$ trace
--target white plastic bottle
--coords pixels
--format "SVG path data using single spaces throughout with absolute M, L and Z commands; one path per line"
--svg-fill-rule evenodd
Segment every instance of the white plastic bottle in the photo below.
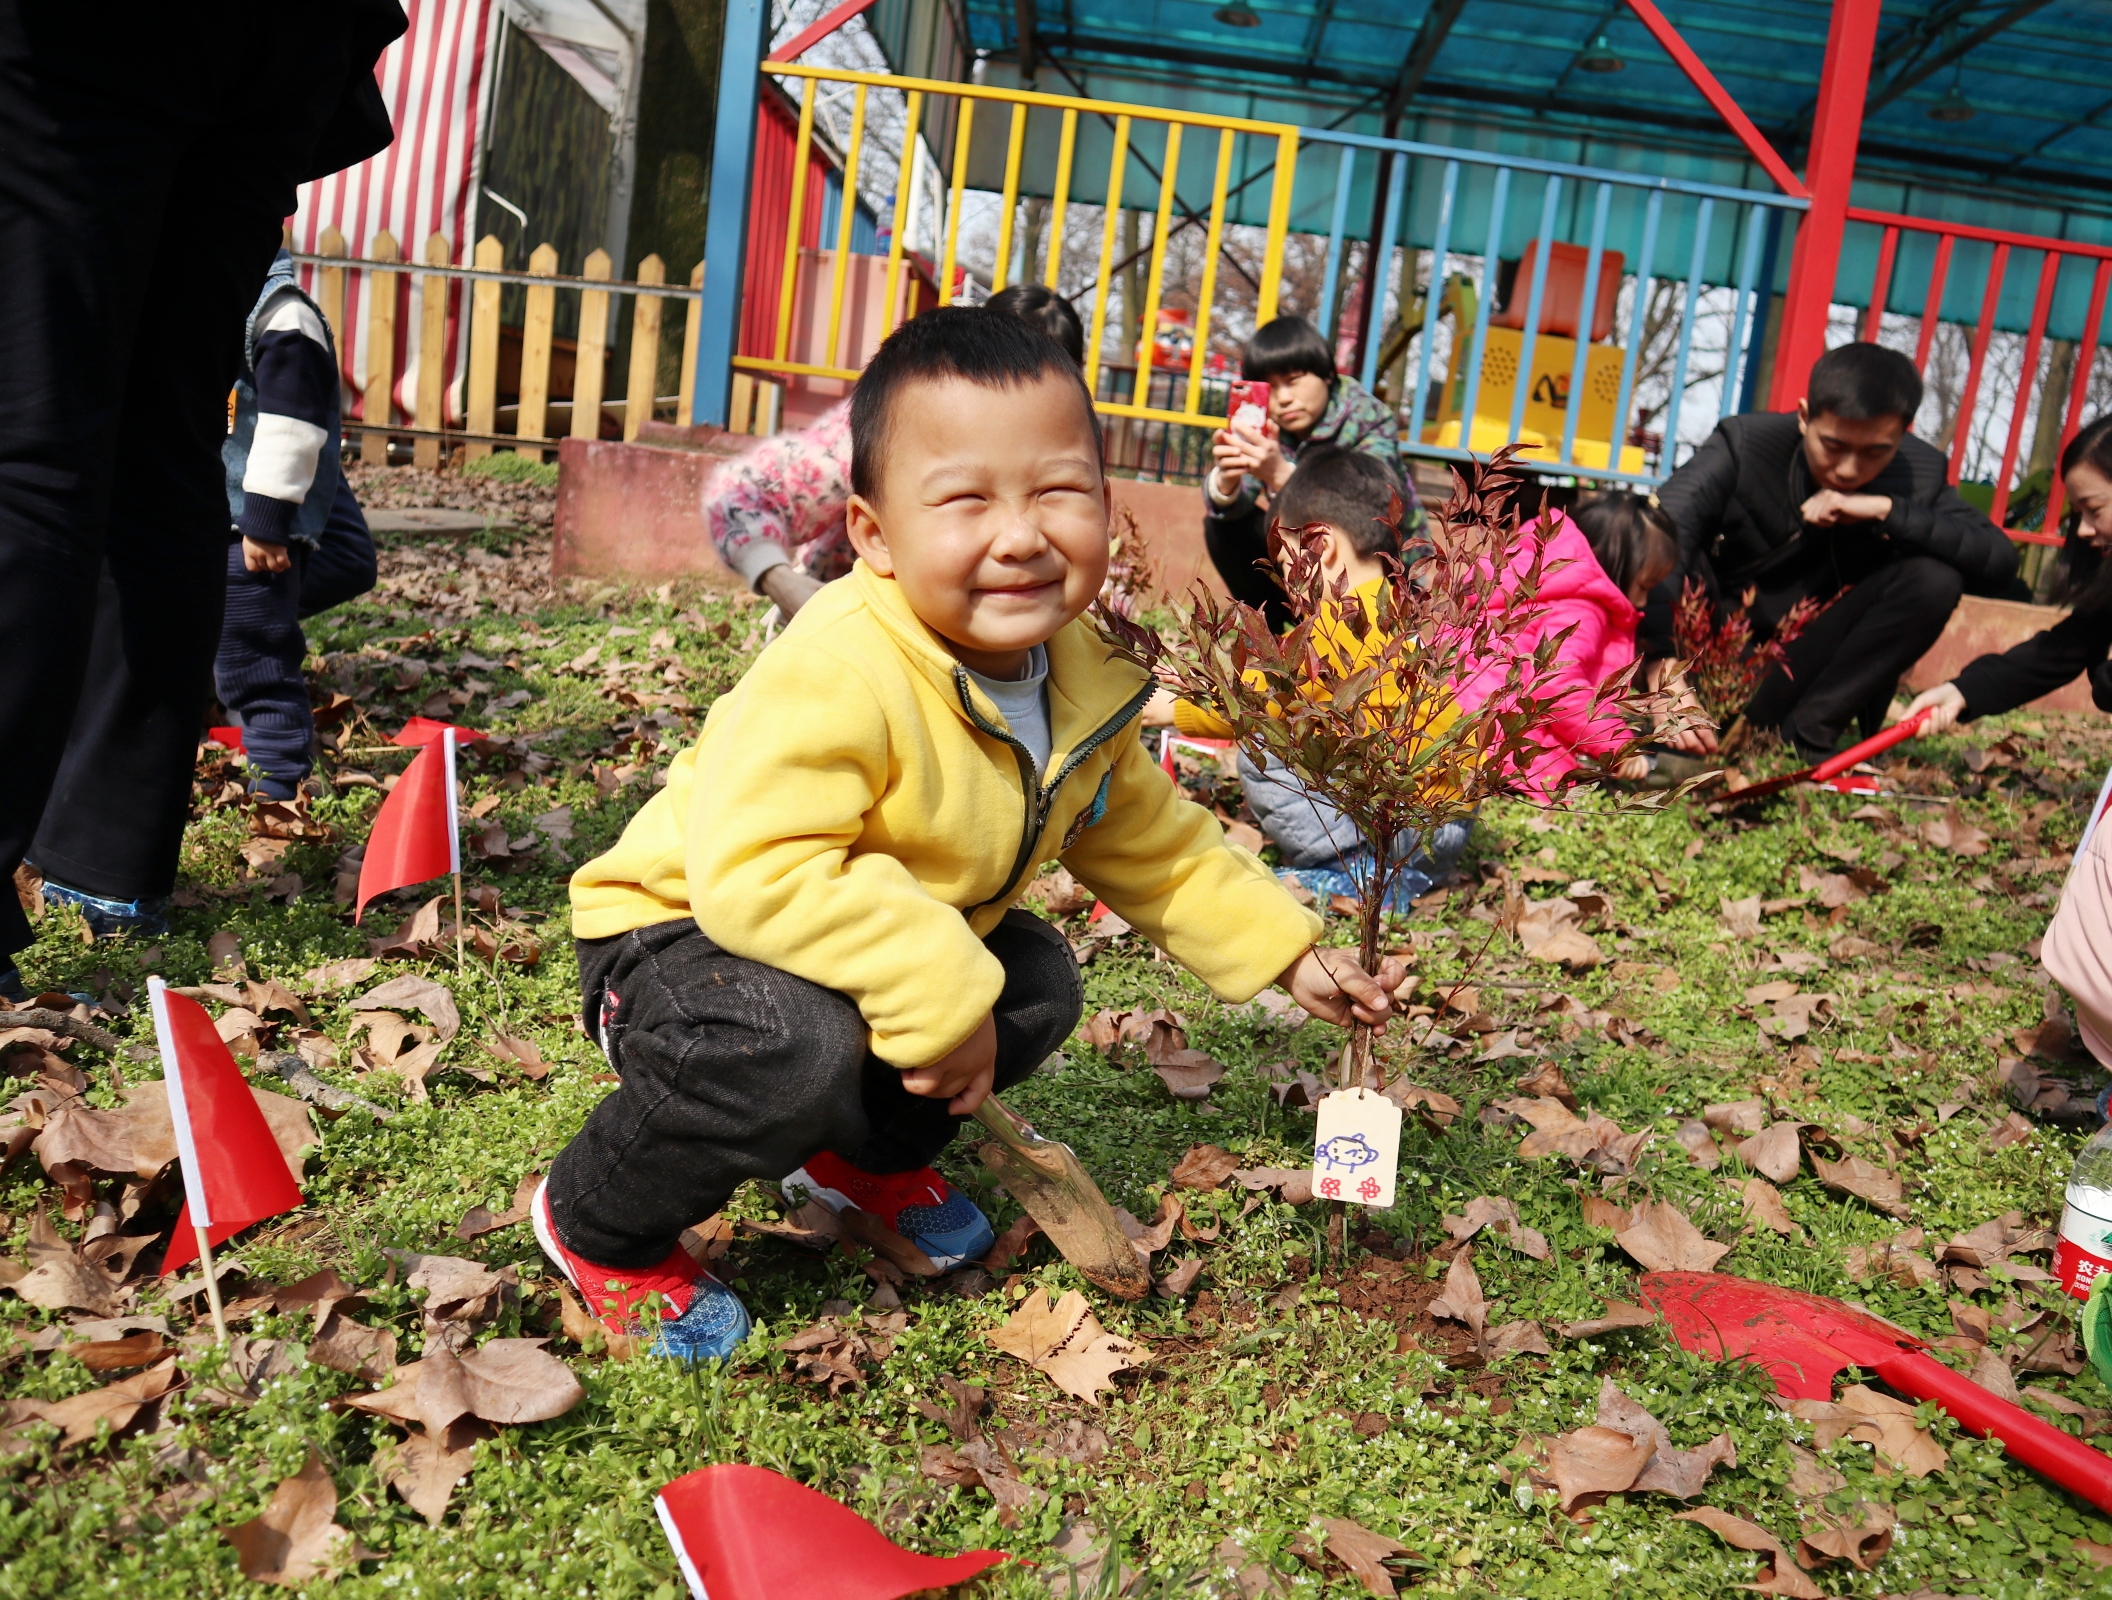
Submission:
M 2064 1289 L 2078 1299 L 2088 1299 L 2093 1278 L 2112 1270 L 2112 1123 L 2108 1123 L 2087 1142 L 2077 1159 L 2068 1182 L 2052 1271 Z

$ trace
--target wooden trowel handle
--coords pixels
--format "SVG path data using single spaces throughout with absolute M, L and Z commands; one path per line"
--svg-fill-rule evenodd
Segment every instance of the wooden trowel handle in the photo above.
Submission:
M 1023 1159 L 1044 1170 L 1059 1173 L 1062 1169 L 1062 1161 L 1032 1129 L 1000 1102 L 993 1093 L 985 1096 L 973 1115 L 1010 1150 Z
M 2105 1510 L 2112 1511 L 2112 1459 L 1924 1354 L 1903 1350 L 1880 1357 L 1870 1364 L 1878 1376 L 1905 1395 L 1938 1403 L 1969 1432 L 1998 1439 L 2013 1459 Z

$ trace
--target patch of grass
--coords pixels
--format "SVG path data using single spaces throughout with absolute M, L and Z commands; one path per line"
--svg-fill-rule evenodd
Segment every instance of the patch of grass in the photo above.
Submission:
M 559 464 L 510 450 L 499 450 L 490 455 L 466 463 L 459 469 L 464 475 L 482 477 L 509 483 L 527 483 L 546 488 L 556 488 L 559 476 Z
M 386 1489 L 374 1460 L 392 1429 L 330 1403 L 363 1386 L 340 1372 L 299 1364 L 245 1408 L 206 1403 L 217 1355 L 194 1353 L 154 1432 L 59 1452 L 39 1430 L 0 1470 L 0 1600 L 251 1594 L 219 1529 L 254 1515 L 314 1447 L 339 1488 L 338 1519 L 372 1555 L 334 1584 L 341 1597 L 586 1595 L 676 1600 L 682 1585 L 650 1509 L 660 1484 L 709 1460 L 754 1461 L 831 1492 L 920 1550 L 995 1546 L 1045 1565 L 1005 1565 L 972 1591 L 987 1600 L 1047 1596 L 1046 1546 L 1066 1518 L 1090 1519 L 1154 1593 L 1231 1593 L 1215 1554 L 1229 1537 L 1297 1595 L 1350 1597 L 1362 1586 L 1292 1554 L 1316 1517 L 1349 1517 L 1412 1547 L 1421 1590 L 1512 1597 L 1721 1596 L 1752 1580 L 1755 1566 L 1656 1496 L 1616 1497 L 1583 1521 L 1563 1516 L 1517 1472 L 1529 1440 L 1589 1424 L 1605 1377 L 1656 1413 L 1683 1447 L 1729 1432 L 1739 1456 L 1700 1496 L 1790 1539 L 1823 1507 L 1790 1492 L 1790 1445 L 1811 1442 L 1749 1372 L 1696 1360 L 1649 1327 L 1568 1341 L 1551 1330 L 1637 1295 L 1635 1264 L 1579 1210 L 1583 1194 L 1672 1201 L 1731 1250 L 1722 1269 L 1855 1300 L 1932 1339 L 1952 1334 L 1951 1300 L 2067 1318 L 2060 1295 L 2023 1282 L 1981 1292 L 1850 1277 L 1848 1248 L 1896 1236 L 1902 1225 L 1802 1174 L 1783 1188 L 1803 1241 L 1749 1229 L 1729 1179 L 1693 1164 L 1672 1132 L 1708 1105 L 1757 1095 L 1908 1179 L 1908 1204 L 1931 1244 L 2013 1208 L 2050 1222 L 2077 1139 L 2051 1129 L 1991 1151 L 1987 1135 L 2005 1111 L 1988 1074 L 2046 1011 L 2027 951 L 2059 886 L 2057 862 L 2112 742 L 2083 720 L 2012 718 L 2024 764 L 1972 774 L 1961 737 L 1904 747 L 1993 839 L 1984 857 L 1950 856 L 1918 831 L 1941 807 L 1894 800 L 1887 825 L 1834 796 L 1793 797 L 1749 818 L 1485 809 L 1472 852 L 1481 869 L 1544 867 L 1536 896 L 1588 877 L 1611 902 L 1601 967 L 1575 975 L 1526 963 L 1500 935 L 1474 975 L 1487 1021 L 1447 1021 L 1451 1050 L 1387 1043 L 1388 1064 L 1459 1098 L 1464 1116 L 1443 1133 L 1409 1120 L 1399 1201 L 1366 1234 L 1420 1281 L 1443 1275 L 1444 1218 L 1480 1194 L 1509 1196 L 1553 1249 L 1539 1262 L 1484 1233 L 1474 1251 L 1493 1321 L 1540 1320 L 1555 1353 L 1453 1369 L 1400 1322 L 1343 1308 L 1376 1256 L 1315 1276 L 1325 1214 L 1227 1190 L 1182 1196 L 1205 1239 L 1169 1247 L 1207 1263 L 1191 1302 L 1098 1306 L 1109 1330 L 1146 1343 L 1153 1359 L 1095 1410 L 1071 1400 L 982 1338 L 1031 1287 L 1087 1287 L 1044 1247 L 982 1295 L 907 1287 L 909 1324 L 864 1383 L 835 1400 L 796 1380 L 778 1343 L 835 1299 L 862 1300 L 871 1286 L 857 1264 L 743 1233 L 721 1266 L 757 1316 L 757 1335 L 725 1373 L 590 1358 L 560 1339 L 588 1398 L 556 1422 L 501 1430 L 435 1530 Z M 231 1246 L 259 1282 L 285 1282 L 327 1264 L 371 1294 L 361 1320 L 393 1327 L 407 1361 L 425 1342 L 418 1306 L 385 1249 L 461 1254 L 517 1270 L 523 1291 L 491 1333 L 556 1334 L 552 1276 L 523 1225 L 462 1244 L 452 1230 L 473 1204 L 503 1211 L 522 1172 L 547 1164 L 608 1089 L 605 1065 L 581 1032 L 563 881 L 654 792 L 654 776 L 761 642 L 746 603 L 621 593 L 424 631 L 377 607 L 349 607 L 312 630 L 318 679 L 359 704 L 335 772 L 401 770 L 379 739 L 439 688 L 480 684 L 456 713 L 540 758 L 467 759 L 465 798 L 516 839 L 568 805 L 572 838 L 476 870 L 545 940 L 537 966 L 430 964 L 455 990 L 465 1023 L 450 1063 L 492 1068 L 477 1040 L 498 1030 L 532 1039 L 554 1069 L 545 1081 L 443 1074 L 415 1106 L 379 1072 L 322 1074 L 398 1111 L 386 1124 L 357 1111 L 326 1124 L 303 1183 L 310 1204 Z M 1070 1141 L 1116 1203 L 1148 1217 L 1189 1145 L 1216 1142 L 1257 1166 L 1307 1160 L 1313 1121 L 1270 1093 L 1272 1063 L 1321 1070 L 1339 1038 L 1319 1023 L 1288 1033 L 1125 939 L 1084 969 L 1088 1007 L 1169 1006 L 1229 1072 L 1205 1105 L 1174 1102 L 1150 1072 L 1103 1058 L 1078 1040 L 1009 1098 L 1047 1132 Z M 252 973 L 290 981 L 394 926 L 418 896 L 375 907 L 359 930 L 330 896 L 336 852 L 366 835 L 378 793 L 344 784 L 312 808 L 339 836 L 288 854 L 308 887 L 285 905 L 240 860 L 249 832 L 238 809 L 203 809 L 185 839 L 184 884 L 197 899 L 155 949 L 85 944 L 70 914 L 49 914 L 23 964 L 33 984 L 110 996 L 128 1041 L 145 1040 L 144 975 L 201 983 L 212 933 L 237 932 Z M 1877 1572 L 1825 1571 L 1829 1594 L 2112 1595 L 2074 1540 L 2112 1543 L 2112 1520 L 1937 1419 L 1949 1466 L 1921 1480 L 1888 1475 L 1866 1446 L 1844 1442 L 1827 1459 L 1849 1484 L 1825 1504 L 1889 1503 L 1902 1528 Z M 912 1407 L 949 1375 L 990 1389 L 993 1427 L 1099 1422 L 1112 1446 L 1097 1463 L 1021 1463 L 1041 1502 L 1009 1517 L 983 1491 L 936 1488 L 918 1462 L 946 1433 Z M 1479 1058 L 1485 1039 L 1523 1027 L 1591 1109 L 1654 1136 L 1624 1181 L 1517 1156 L 1517 1132 L 1480 1119 L 1532 1060 Z M 1396 928 L 1427 1005 L 1461 976 L 1502 897 L 1465 891 Z M 0 1396 L 56 1400 L 106 1381 L 70 1357 L 23 1348 L 53 1315 L 0 1298 Z M 1885 890 L 1830 914 L 1810 898 L 1767 915 L 1757 942 L 1725 932 L 1724 900 L 1797 900 L 1801 870 L 1838 871 L 1843 850 L 1884 868 Z M 1785 957 L 1824 960 L 1795 981 L 1834 997 L 1803 1040 L 1774 1037 L 1745 995 Z M 32 1155 L 0 1172 L 0 1213 L 18 1259 L 35 1211 L 58 1203 Z M 1003 1225 L 1017 1213 L 962 1141 L 943 1165 Z M 180 1461 L 201 1463 L 214 1500 L 150 1520 Z M 2096 1408 L 2112 1403 L 2089 1372 L 2024 1377 Z M 345 1048 L 355 1009 L 344 991 L 316 1001 L 317 1026 Z M 1562 995 L 1642 1031 L 1563 1021 L 1549 1008 Z M 250 1334 L 305 1341 L 305 1315 L 264 1318 Z M 91 1104 L 120 1103 L 109 1069 L 89 1055 Z M 751 1186 L 730 1210 L 761 1219 L 776 1200 Z M 1828 957 L 1843 933 L 1872 941 L 1876 956 Z

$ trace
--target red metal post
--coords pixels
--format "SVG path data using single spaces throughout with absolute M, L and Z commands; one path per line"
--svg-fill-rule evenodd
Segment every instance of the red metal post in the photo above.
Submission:
M 1954 243 L 1954 235 L 1945 232 L 1939 238 L 1925 295 L 1915 358 L 1916 369 L 1925 373 L 1926 365 L 1940 319 L 1949 263 Z
M 777 51 L 771 53 L 766 59 L 771 62 L 793 62 L 815 43 L 837 31 L 874 4 L 877 0 L 844 0 Z
M 2112 286 L 2112 257 L 2098 262 L 2071 383 L 2068 407 L 2061 436 L 2063 450 L 2078 431 L 2087 397 L 2092 366 L 2097 352 L 2108 288 Z M 2041 528 L 2042 536 L 2037 542 L 2058 543 L 2058 524 L 2064 507 L 2065 484 L 2056 467 Z
M 2061 263 L 2060 255 L 2048 250 L 2043 257 L 2041 274 L 2020 369 L 2020 379 L 2012 404 L 2012 414 L 1990 514 L 1997 527 L 2005 527 L 2014 473 L 2029 396 L 2036 378 L 2044 332 Z
M 1882 329 L 1882 317 L 1888 299 L 1900 231 L 1895 227 L 1888 227 L 1883 232 L 1862 341 L 1875 343 L 1879 340 Z
M 1630 9 L 1700 92 L 1752 156 L 1787 195 L 1805 199 L 1808 190 L 1654 3 L 1650 0 L 1627 0 Z M 1877 0 L 1866 0 L 1872 15 L 1872 41 L 1874 34 Z M 1865 47 L 1863 74 L 1867 80 L 1869 49 Z M 1861 96 L 1859 89 L 1857 119 L 1859 125 Z
M 1863 114 L 1882 0 L 1834 0 L 1827 50 L 1816 109 L 1806 179 L 1812 202 L 1799 227 L 1777 343 L 1770 409 L 1789 409 L 1803 393 L 1811 366 L 1825 350 L 1833 294 L 1854 176 Z
M 1988 345 L 1993 331 L 2011 247 L 2005 243 L 1996 247 L 1989 270 L 1979 320 L 1974 335 L 1968 372 L 1955 421 L 1949 463 L 1949 478 L 1954 485 L 1958 482 L 1974 416 Z

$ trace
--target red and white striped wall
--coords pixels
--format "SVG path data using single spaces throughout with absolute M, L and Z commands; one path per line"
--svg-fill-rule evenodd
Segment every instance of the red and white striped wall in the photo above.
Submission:
M 365 256 L 373 237 L 384 229 L 395 237 L 401 258 L 422 259 L 426 241 L 436 230 L 450 241 L 453 261 L 468 264 L 481 164 L 480 134 L 495 73 L 500 0 L 406 0 L 408 31 L 383 53 L 375 72 L 397 136 L 388 148 L 357 166 L 303 186 L 292 226 L 294 249 L 313 252 L 324 228 L 336 227 L 352 256 Z M 420 426 L 433 426 L 432 407 L 417 394 L 421 318 L 405 275 L 357 275 L 340 331 L 340 364 L 354 397 L 365 369 L 370 295 L 395 294 L 395 395 L 402 417 Z M 462 282 L 449 285 L 446 417 L 459 423 L 466 348 L 462 333 Z M 304 269 L 303 284 L 313 288 L 313 269 Z M 352 415 L 364 414 L 361 402 L 353 398 Z

